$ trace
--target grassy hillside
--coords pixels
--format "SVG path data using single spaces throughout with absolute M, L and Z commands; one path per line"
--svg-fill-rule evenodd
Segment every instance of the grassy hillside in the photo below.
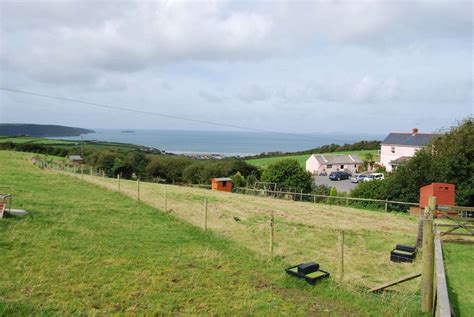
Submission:
M 10 142 L 17 144 L 35 144 L 55 147 L 58 148 L 75 149 L 79 149 L 82 141 L 70 140 L 50 139 L 34 137 L 25 136 L 13 137 L 4 136 L 0 136 L 0 144 Z M 114 142 L 96 141 L 84 141 L 82 145 L 84 150 L 100 150 L 104 149 L 128 151 L 135 150 L 142 147 L 138 145 Z
M 87 129 L 79 128 L 75 127 L 71 127 L 56 125 L 27 124 L 7 123 L 0 123 L 0 135 L 9 136 L 25 135 L 34 136 L 42 136 L 46 137 L 59 136 L 77 136 L 88 133 L 93 133 L 94 131 Z
M 253 159 L 247 160 L 247 162 L 253 165 L 258 166 L 264 167 L 268 165 L 284 159 L 296 159 L 301 165 L 301 166 L 305 167 L 306 160 L 311 156 L 308 153 L 303 155 L 285 156 L 280 156 L 263 158 Z M 372 153 L 374 156 L 374 158 L 377 162 L 379 159 L 377 150 L 363 150 L 359 151 L 338 152 L 324 153 L 320 154 L 329 155 L 354 154 L 358 155 L 362 160 L 367 153 Z
M 172 216 L 149 206 L 164 187 L 143 186 L 143 199 L 147 204 L 139 203 L 125 195 L 95 186 L 80 179 L 40 170 L 28 161 L 29 154 L 0 151 L 0 168 L 1 190 L 13 193 L 15 207 L 27 209 L 31 214 L 23 218 L 9 217 L 0 220 L 1 271 L 0 286 L 0 315 L 50 315 L 115 314 L 193 314 L 360 315 L 414 315 L 418 313 L 418 295 L 404 294 L 378 296 L 356 291 L 348 284 L 339 285 L 331 279 L 313 287 L 287 276 L 283 270 L 288 263 L 295 263 L 303 258 L 309 260 L 322 258 L 327 249 L 318 246 L 334 244 L 311 220 L 316 216 L 325 219 L 337 214 L 337 210 L 325 209 L 311 216 L 315 209 L 300 208 L 298 203 L 283 203 L 278 209 L 277 225 L 278 257 L 270 262 L 261 255 L 224 238 L 236 233 L 235 227 L 243 226 L 249 234 L 258 237 L 255 250 L 260 250 L 260 239 L 268 233 L 263 226 L 271 199 L 261 201 L 251 197 L 236 196 L 227 207 L 217 203 L 231 198 L 232 194 L 215 193 L 168 186 Z M 360 214 L 353 223 L 350 216 L 357 216 L 359 211 L 343 210 L 350 213 L 347 218 L 331 222 L 327 230 L 332 233 L 336 226 L 348 227 L 371 238 L 370 249 L 364 251 L 369 256 L 387 242 L 387 232 L 398 233 L 395 239 L 405 236 L 411 237 L 411 221 L 394 216 L 377 230 L 356 221 L 381 222 L 380 214 Z M 210 193 L 210 226 L 215 233 L 205 232 L 181 221 L 176 216 L 185 218 L 191 222 L 201 223 L 199 216 L 183 202 L 192 202 L 202 208 L 202 197 Z M 364 237 L 348 236 L 349 249 L 366 247 Z M 293 243 L 298 231 L 302 234 L 298 239 L 302 246 L 293 253 L 284 245 Z M 240 222 L 227 226 L 229 214 L 242 217 Z M 123 182 L 123 190 L 132 194 L 135 182 Z M 113 180 L 90 179 L 105 186 L 115 185 Z M 356 262 L 357 252 L 348 251 L 347 262 Z M 295 233 L 284 243 L 283 235 L 288 229 Z M 333 267 L 323 260 L 323 266 L 333 272 Z M 411 265 L 391 266 L 391 271 Z M 245 212 L 251 212 L 250 205 L 256 213 L 252 216 Z M 292 216 L 294 207 L 300 211 Z M 313 244 L 305 241 L 309 235 Z M 372 273 L 367 270 L 363 275 L 368 276 Z M 245 237 L 248 246 L 251 237 Z

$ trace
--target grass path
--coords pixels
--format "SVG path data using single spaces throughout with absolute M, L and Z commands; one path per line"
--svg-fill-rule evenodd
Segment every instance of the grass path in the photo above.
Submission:
M 0 315 L 38 315 L 138 314 L 289 315 L 374 315 L 418 315 L 417 296 L 386 295 L 378 296 L 349 290 L 330 280 L 313 287 L 289 277 L 282 270 L 290 260 L 292 264 L 296 259 L 278 258 L 270 262 L 236 243 L 189 225 L 174 216 L 187 217 L 190 222 L 199 222 L 191 206 L 182 202 L 191 200 L 202 207 L 201 197 L 212 192 L 169 186 L 170 206 L 173 210 L 173 215 L 167 215 L 143 203 L 139 203 L 125 196 L 70 177 L 40 170 L 28 162 L 28 154 L 0 151 L 0 190 L 13 193 L 15 207 L 27 209 L 31 214 L 22 218 L 11 217 L 0 220 L 0 299 Z M 269 202 L 250 197 L 239 196 L 237 200 L 221 192 L 209 196 L 211 219 L 224 219 L 226 214 L 233 214 L 246 199 L 261 213 Z M 242 212 L 242 224 L 255 229 L 252 235 L 256 237 L 265 236 L 265 230 L 259 230 L 262 214 L 256 213 L 253 218 Z M 230 237 L 235 232 L 227 218 L 225 222 L 220 221 L 221 230 L 211 221 L 211 229 Z M 149 184 L 143 188 L 143 198 L 157 195 L 165 187 Z M 227 209 L 217 212 L 218 201 L 236 200 Z M 280 227 L 293 227 L 290 220 L 281 219 Z M 114 183 L 93 178 L 92 181 L 108 186 Z M 394 217 L 394 222 L 410 224 L 406 219 Z M 135 184 L 124 182 L 124 189 L 130 191 Z M 283 203 L 282 216 L 292 206 Z M 379 218 L 377 214 L 369 212 L 370 217 Z M 244 241 L 251 242 L 251 238 L 245 236 Z

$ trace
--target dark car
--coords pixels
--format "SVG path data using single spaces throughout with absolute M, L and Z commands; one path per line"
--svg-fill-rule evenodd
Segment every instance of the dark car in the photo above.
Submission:
M 350 175 L 349 173 L 342 171 L 339 171 L 335 172 L 331 172 L 329 176 L 329 179 L 334 180 L 340 180 L 349 179 Z

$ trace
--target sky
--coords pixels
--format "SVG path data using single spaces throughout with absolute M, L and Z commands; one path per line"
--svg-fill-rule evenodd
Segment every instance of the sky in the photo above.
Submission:
M 394 131 L 408 131 L 417 126 L 421 132 L 440 131 L 473 114 L 473 1 L 396 1 L 178 1 L 16 1 L 0 0 L 0 87 L 8 88 L 163 114 L 265 130 L 298 133 L 357 133 L 382 134 Z M 149 114 L 132 113 L 7 92 L 0 90 L 0 122 L 60 124 L 87 128 L 221 130 L 228 128 L 153 116 Z

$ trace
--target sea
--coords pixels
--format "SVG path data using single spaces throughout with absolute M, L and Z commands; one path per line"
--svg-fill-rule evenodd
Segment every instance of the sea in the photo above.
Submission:
M 333 143 L 337 144 L 352 143 L 362 140 L 380 140 L 384 137 L 380 135 L 354 134 L 320 134 L 316 133 L 308 134 L 287 134 L 259 132 L 225 131 L 156 130 L 128 130 L 94 129 L 95 133 L 84 134 L 76 137 L 59 137 L 54 139 L 77 140 L 91 140 L 117 142 L 141 145 L 154 148 L 171 153 L 180 154 L 216 154 L 224 156 L 247 156 L 267 152 L 291 152 L 311 149 L 320 146 Z

